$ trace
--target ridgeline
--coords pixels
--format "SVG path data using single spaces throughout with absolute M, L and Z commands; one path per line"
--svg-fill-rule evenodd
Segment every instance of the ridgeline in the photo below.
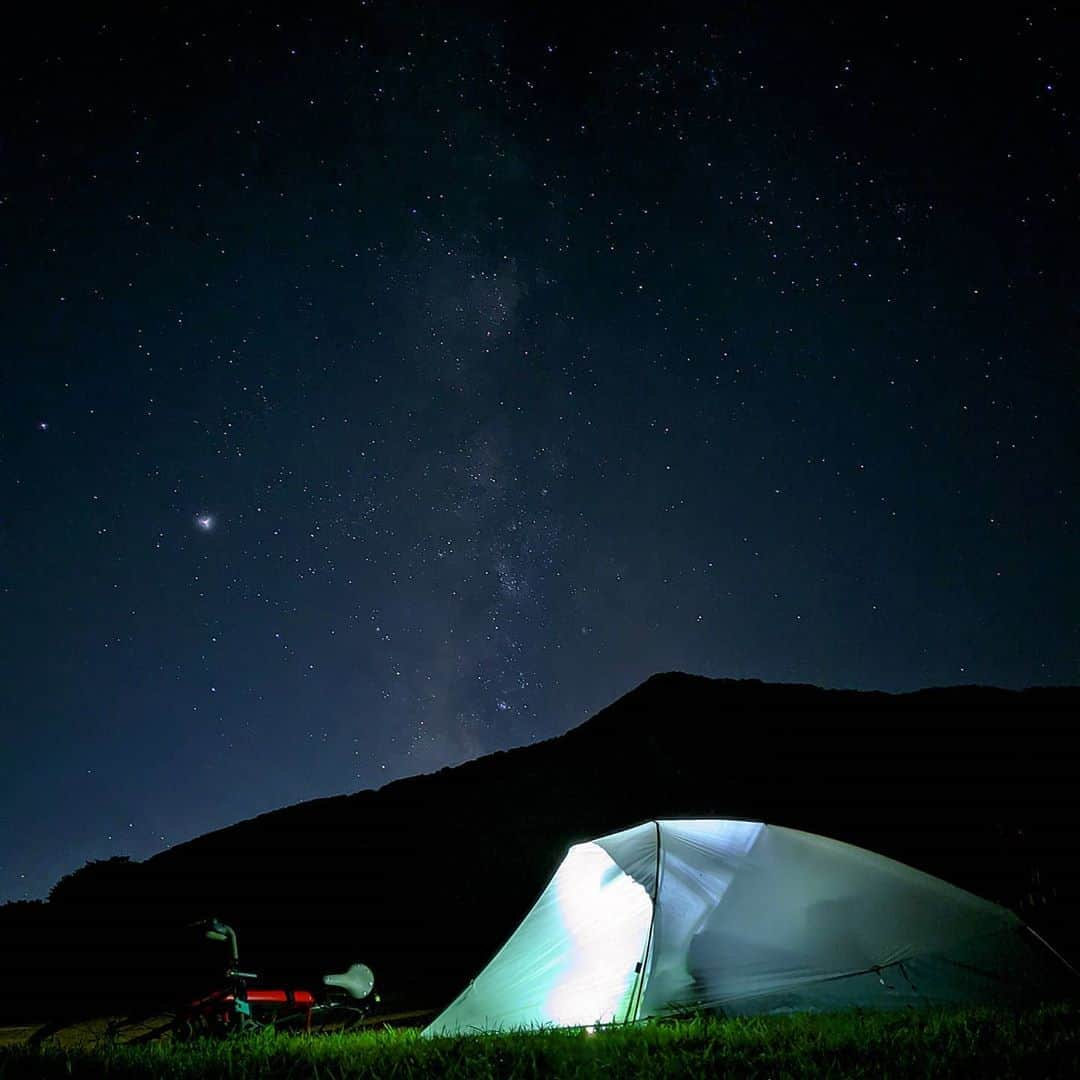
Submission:
M 225 958 L 185 926 L 214 913 L 239 932 L 243 968 L 302 985 L 358 959 L 373 966 L 387 1008 L 437 1008 L 458 991 L 512 931 L 573 843 L 657 817 L 729 817 L 762 820 L 823 834 L 881 852 L 1010 907 L 1075 964 L 1080 956 L 1079 738 L 1080 688 L 1037 688 L 1018 692 L 978 687 L 934 689 L 899 695 L 704 678 L 676 673 L 657 675 L 562 737 L 365 791 L 291 806 L 195 839 L 140 863 L 122 859 L 92 864 L 60 881 L 48 900 L 0 906 L 0 1017 L 37 1020 L 155 1008 L 211 984 Z

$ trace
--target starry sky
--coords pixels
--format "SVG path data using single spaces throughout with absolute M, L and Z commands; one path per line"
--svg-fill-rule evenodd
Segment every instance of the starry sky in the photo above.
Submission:
M 971 17 L 890 5 L 806 11 L 734 2 L 635 15 L 619 6 L 360 3 L 319 13 L 305 5 L 98 5 L 66 22 L 44 9 L 0 46 L 0 900 L 38 896 L 86 859 L 147 855 L 206 831 L 299 800 L 357 790 L 563 732 L 660 669 L 893 691 L 964 682 L 1017 687 L 1078 682 L 1077 409 L 1079 302 L 1075 17 L 1053 8 Z

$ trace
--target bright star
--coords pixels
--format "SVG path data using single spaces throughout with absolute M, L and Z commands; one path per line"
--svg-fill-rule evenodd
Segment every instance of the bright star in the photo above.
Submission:
M 196 515 L 195 523 L 200 530 L 207 532 L 213 530 L 215 523 L 215 519 L 213 515 L 209 514 Z

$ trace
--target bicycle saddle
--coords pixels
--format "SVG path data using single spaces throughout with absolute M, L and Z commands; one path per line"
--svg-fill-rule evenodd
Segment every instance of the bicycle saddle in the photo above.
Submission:
M 355 999 L 361 999 L 366 997 L 372 992 L 374 985 L 374 974 L 366 964 L 360 963 L 354 963 L 344 974 L 328 975 L 323 975 L 323 982 L 326 986 L 335 987 L 342 989 Z

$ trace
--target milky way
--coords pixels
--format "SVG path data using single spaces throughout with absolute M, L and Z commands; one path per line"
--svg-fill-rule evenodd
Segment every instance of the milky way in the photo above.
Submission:
M 5 385 L 0 397 L 0 591 L 6 635 L 0 677 L 0 897 L 36 896 L 85 859 L 151 851 L 282 804 L 359 788 L 561 733 L 659 669 L 888 690 L 973 682 L 1013 686 L 1077 681 L 1075 98 L 1066 45 L 1078 30 L 1064 15 L 984 16 L 979 28 L 880 12 L 782 19 L 689 6 L 675 22 L 600 9 L 579 18 L 435 5 L 370 4 L 335 19 L 281 10 L 151 13 L 123 22 L 88 16 L 5 44 L 2 219 Z

